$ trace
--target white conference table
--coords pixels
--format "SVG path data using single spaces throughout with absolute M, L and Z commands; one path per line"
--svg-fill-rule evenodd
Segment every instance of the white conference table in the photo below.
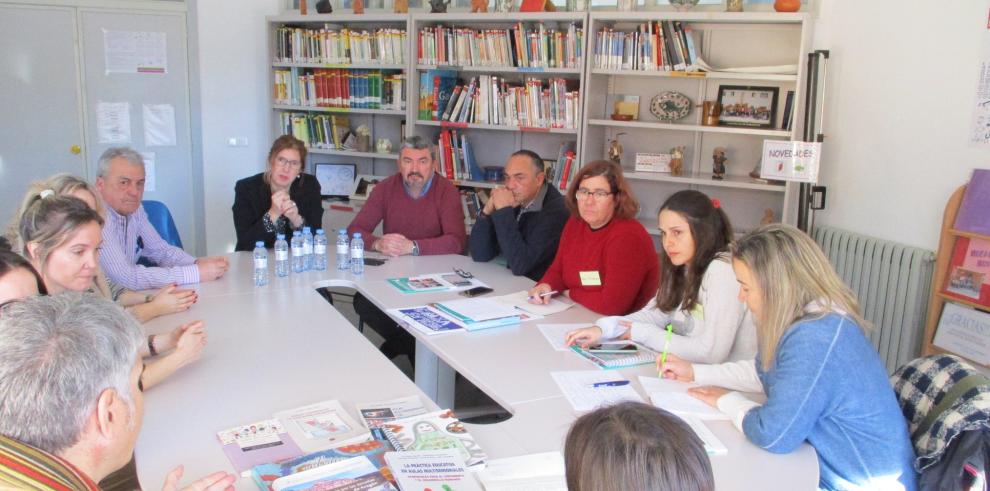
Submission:
M 408 379 L 315 290 L 321 287 L 344 287 L 357 289 L 382 308 L 397 308 L 462 297 L 450 292 L 403 294 L 386 283 L 385 279 L 464 269 L 495 289 L 494 297 L 531 287 L 531 280 L 512 276 L 502 265 L 473 262 L 469 257 L 453 255 L 391 258 L 384 266 L 368 266 L 362 276 L 331 269 L 274 278 L 264 287 L 253 287 L 251 253 L 231 254 L 231 269 L 221 280 L 195 285 L 201 300 L 188 312 L 157 319 L 147 325 L 150 332 L 163 332 L 180 323 L 198 319 L 206 320 L 209 340 L 202 357 L 146 393 L 144 425 L 136 447 L 138 474 L 145 488 L 157 488 L 170 468 L 183 463 L 187 480 L 231 467 L 216 438 L 217 431 L 271 417 L 277 411 L 335 398 L 355 416 L 354 404 L 417 394 L 432 408 L 451 407 L 453 399 L 453 373 L 458 371 L 513 415 L 507 420 L 493 424 L 470 424 L 467 428 L 492 459 L 562 449 L 567 429 L 577 416 L 551 377 L 550 371 L 595 369 L 593 365 L 572 353 L 554 351 L 536 327 L 537 323 L 590 323 L 598 316 L 579 306 L 546 318 L 515 326 L 472 332 L 457 332 L 428 336 L 412 330 L 417 339 L 416 385 Z M 717 490 L 814 490 L 819 479 L 815 451 L 807 443 L 789 455 L 772 454 L 754 446 L 727 421 L 707 421 L 708 425 L 730 451 L 711 458 Z M 617 371 L 631 380 L 644 400 L 648 401 L 636 377 L 656 373 L 652 367 L 644 366 Z M 249 478 L 237 481 L 238 489 L 257 489 Z M 332 250 L 328 266 L 335 265 Z

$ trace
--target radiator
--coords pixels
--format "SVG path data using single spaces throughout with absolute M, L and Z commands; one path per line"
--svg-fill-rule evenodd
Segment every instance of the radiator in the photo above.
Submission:
M 820 245 L 840 276 L 856 294 L 863 316 L 874 325 L 867 333 L 890 373 L 903 364 L 919 356 L 921 351 L 934 265 L 933 252 L 830 227 L 821 226 L 814 229 L 813 238 Z

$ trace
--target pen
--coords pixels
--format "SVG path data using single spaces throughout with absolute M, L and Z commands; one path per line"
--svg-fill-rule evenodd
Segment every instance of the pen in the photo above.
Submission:
M 668 323 L 666 326 L 666 333 L 664 348 L 661 357 L 658 377 L 662 378 L 662 373 L 663 367 L 666 362 L 667 356 L 669 350 L 669 346 L 672 336 L 672 323 Z
M 552 291 L 548 292 L 542 293 L 536 296 L 532 295 L 528 296 L 528 300 L 534 300 L 537 298 L 541 298 L 554 295 L 559 293 L 559 291 Z
M 613 381 L 610 381 L 594 383 L 590 387 L 594 388 L 607 387 L 615 387 L 628 385 L 630 383 L 629 380 L 617 380 Z

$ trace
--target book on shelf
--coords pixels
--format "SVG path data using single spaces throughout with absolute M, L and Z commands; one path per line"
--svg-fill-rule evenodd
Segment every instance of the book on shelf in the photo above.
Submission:
M 261 491 L 272 491 L 274 483 L 279 479 L 357 457 L 367 458 L 372 465 L 380 470 L 387 466 L 383 455 L 394 450 L 382 431 L 373 429 L 371 434 L 345 442 L 333 447 L 288 459 L 256 465 L 251 470 L 251 477 Z
M 655 363 L 659 353 L 641 344 L 629 341 L 629 344 L 633 344 L 637 346 L 637 351 L 630 353 L 610 353 L 592 352 L 584 349 L 577 345 L 571 346 L 571 350 L 585 358 L 603 369 L 615 369 Z
M 663 71 L 696 71 L 695 63 L 701 48 L 692 26 L 678 21 L 663 20 L 646 22 L 627 32 L 608 27 L 603 28 L 596 33 L 594 48 L 594 68 L 608 70 Z
M 388 73 L 375 69 L 315 69 L 295 68 L 274 70 L 274 102 L 279 105 L 320 108 L 361 109 L 403 110 L 405 106 L 404 80 L 406 76 L 402 73 Z
M 792 130 L 793 120 L 794 98 L 795 92 L 792 90 L 788 90 L 786 94 L 784 108 L 782 118 L 782 124 L 781 129 L 787 131 Z
M 437 120 L 446 104 L 450 99 L 457 83 L 457 72 L 450 70 L 429 70 L 420 73 L 420 90 L 418 108 L 418 120 Z
M 279 419 L 268 419 L 223 430 L 216 434 L 220 442 L 224 453 L 238 473 L 245 471 L 256 465 L 297 456 L 304 453 L 286 431 Z
M 450 409 L 432 412 L 386 423 L 382 427 L 386 437 L 396 451 L 412 451 L 446 449 L 456 449 L 468 468 L 482 467 L 487 457 L 484 451 L 469 433 L 464 425 L 457 418 Z
M 953 228 L 960 231 L 990 236 L 990 187 L 990 169 L 974 169 L 972 176 L 966 188 Z
M 559 148 L 557 158 L 547 173 L 547 180 L 559 190 L 563 192 L 566 191 L 571 176 L 575 175 L 579 166 L 574 162 L 576 151 L 576 141 L 564 141 Z
M 539 128 L 561 128 L 576 129 L 580 120 L 579 91 L 568 87 L 577 83 L 563 78 L 542 79 L 527 77 L 521 85 L 509 82 L 503 77 L 492 75 L 473 76 L 466 83 L 462 80 L 452 89 L 450 98 L 444 101 L 435 94 L 435 80 L 427 75 L 421 77 L 420 106 L 420 119 L 460 123 Z M 433 101 L 437 101 L 436 111 L 429 111 Z
M 541 22 L 530 25 L 518 21 L 509 28 L 493 28 L 477 29 L 439 25 L 426 27 L 418 32 L 418 64 L 444 66 L 509 67 L 524 68 L 581 68 L 583 29 L 576 23 L 571 23 L 561 29 L 550 28 Z
M 360 456 L 313 468 L 276 479 L 271 485 L 271 491 L 327 491 L 332 490 L 393 491 L 398 490 L 386 476 L 385 471 L 379 469 L 366 457 Z
M 457 130 L 450 130 L 444 129 L 438 135 L 437 147 L 438 161 L 438 170 L 441 175 L 451 180 L 468 180 L 481 181 L 485 178 L 475 159 L 472 147 L 466 134 Z
M 331 115 L 300 113 L 282 112 L 280 116 L 282 134 L 290 134 L 302 141 L 310 148 L 342 150 L 347 149 L 344 144 L 351 132 L 348 115 Z
M 979 239 L 966 237 L 959 237 L 955 242 L 943 291 L 946 295 L 985 307 L 990 309 L 990 240 Z
M 403 491 L 447 490 L 468 491 L 483 491 L 473 473 L 469 472 L 459 450 L 451 448 L 438 448 L 430 450 L 395 452 L 390 452 L 384 455 L 389 468 L 399 487 Z
M 275 30 L 274 62 L 279 63 L 311 63 L 334 64 L 367 63 L 392 64 L 404 64 L 407 35 L 405 29 L 389 28 L 381 28 L 373 30 L 333 29 L 328 23 L 319 28 L 311 28 L 283 26 Z

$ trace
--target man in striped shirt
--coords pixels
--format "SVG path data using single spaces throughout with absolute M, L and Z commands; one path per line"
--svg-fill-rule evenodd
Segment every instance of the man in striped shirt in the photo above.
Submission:
M 206 257 L 197 259 L 184 251 L 165 242 L 151 224 L 142 205 L 145 180 L 144 161 L 140 154 L 129 147 L 109 148 L 99 159 L 99 170 L 96 185 L 106 206 L 100 262 L 104 272 L 115 283 L 131 290 L 144 290 L 158 288 L 172 284 L 185 284 L 213 280 L 221 277 L 229 266 L 225 257 Z M 155 263 L 157 267 L 147 267 L 137 264 L 140 257 L 146 257 Z
M 145 338 L 135 320 L 111 302 L 90 294 L 70 292 L 52 296 L 36 296 L 7 305 L 0 312 L 0 401 L 0 489 L 71 490 L 98 491 L 97 482 L 129 462 L 140 430 L 143 414 L 142 360 L 137 354 Z M 216 491 L 229 488 L 237 477 L 218 471 L 192 484 L 189 489 Z M 167 476 L 164 489 L 175 490 L 183 470 L 179 466 Z

